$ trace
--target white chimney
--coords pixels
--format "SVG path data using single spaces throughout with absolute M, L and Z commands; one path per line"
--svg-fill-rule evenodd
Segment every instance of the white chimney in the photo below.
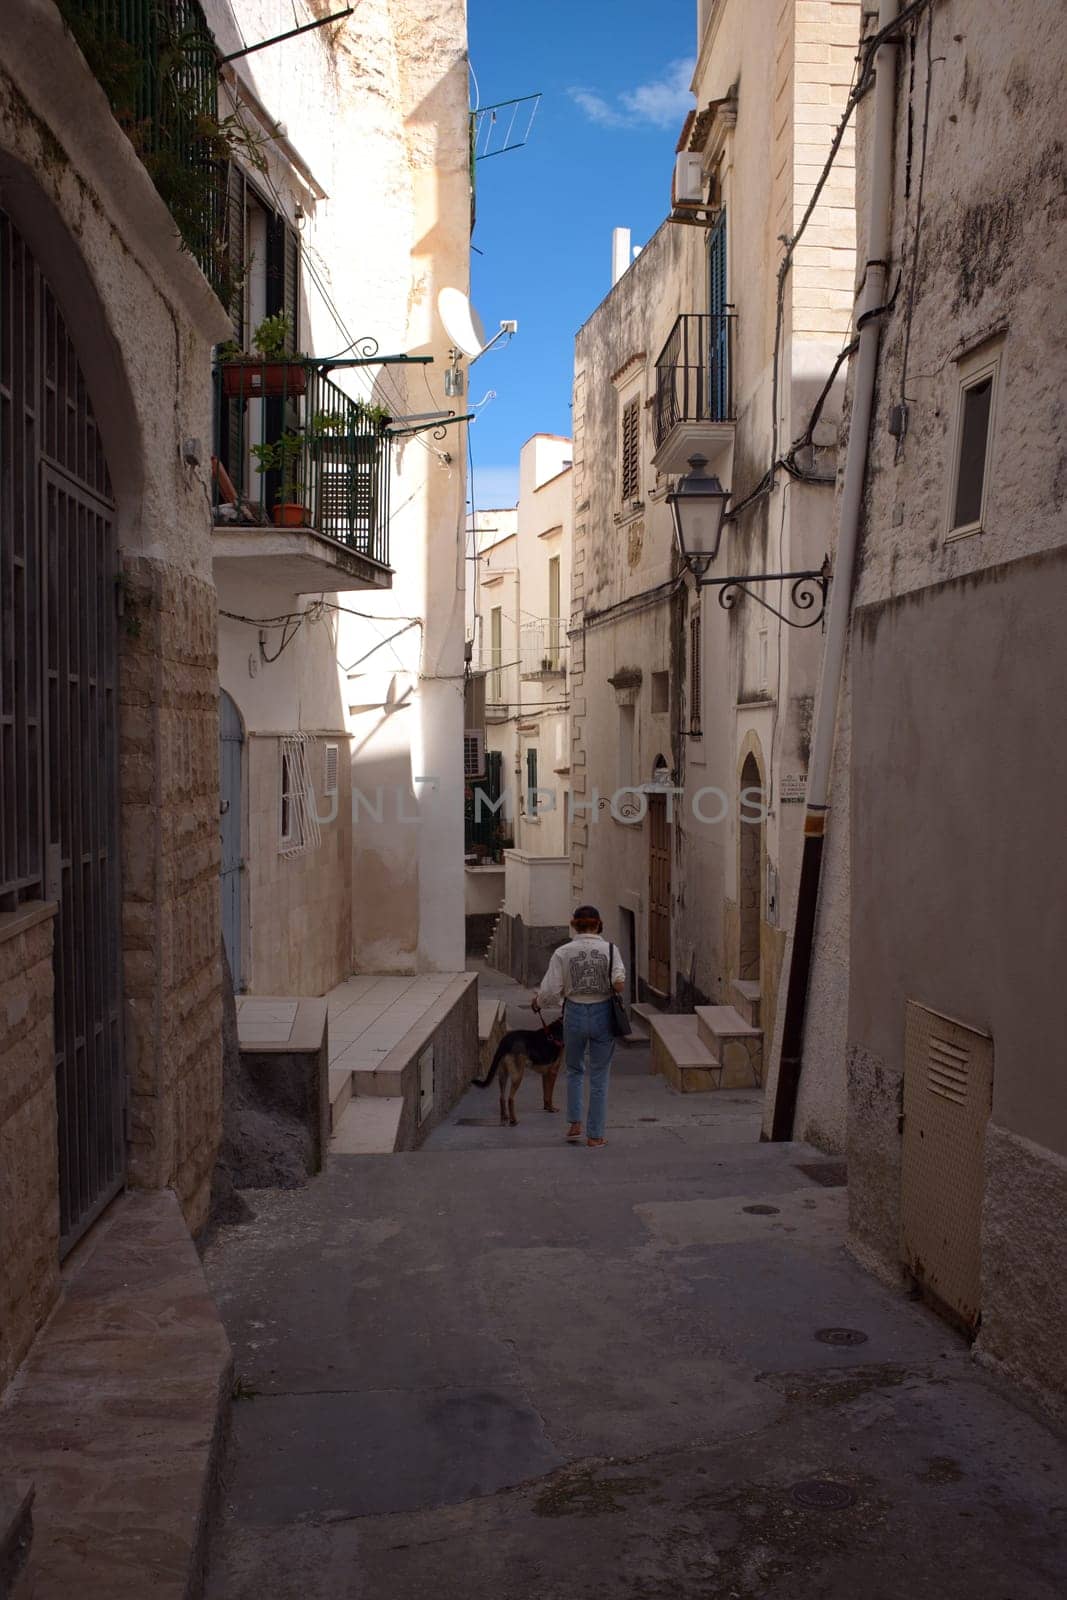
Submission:
M 614 228 L 612 235 L 612 286 L 615 286 L 630 264 L 631 234 L 629 228 Z

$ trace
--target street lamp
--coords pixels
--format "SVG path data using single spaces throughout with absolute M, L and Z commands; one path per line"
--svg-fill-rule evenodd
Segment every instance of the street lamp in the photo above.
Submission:
M 730 491 L 724 490 L 717 477 L 705 474 L 706 458 L 697 454 L 689 458 L 690 471 L 680 479 L 675 489 L 665 496 L 672 512 L 676 540 L 682 559 L 699 583 L 717 557 L 721 540 L 724 514 Z
M 688 459 L 690 471 L 681 477 L 675 489 L 665 496 L 672 513 L 676 540 L 682 560 L 700 588 L 711 586 L 717 587 L 719 606 L 731 611 L 742 597 L 749 597 L 791 627 L 803 629 L 820 623 L 824 614 L 831 571 L 828 557 L 819 569 L 711 577 L 707 574 L 719 553 L 730 491 L 723 488 L 717 477 L 705 474 L 706 458 L 698 454 Z M 791 616 L 768 601 L 754 586 L 769 583 L 790 584 L 787 595 L 780 588 L 779 595 L 799 615 Z

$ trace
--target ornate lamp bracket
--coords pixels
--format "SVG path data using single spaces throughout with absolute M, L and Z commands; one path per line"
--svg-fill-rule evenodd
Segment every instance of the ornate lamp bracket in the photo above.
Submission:
M 749 597 L 789 626 L 798 629 L 809 628 L 823 622 L 831 574 L 830 562 L 827 556 L 819 570 L 711 578 L 701 575 L 696 578 L 699 588 L 714 586 L 718 589 L 718 603 L 724 610 L 731 611 L 743 596 Z M 751 586 L 776 582 L 790 584 L 788 604 L 797 615 L 791 616 L 773 605 Z

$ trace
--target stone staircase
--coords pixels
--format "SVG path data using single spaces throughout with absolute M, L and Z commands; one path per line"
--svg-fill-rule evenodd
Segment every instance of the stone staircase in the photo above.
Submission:
M 666 1013 L 649 1004 L 636 1004 L 630 1009 L 636 1028 L 646 1030 L 652 1047 L 652 1071 L 661 1074 L 677 1090 L 684 1093 L 761 1087 L 763 1074 L 762 1050 L 763 1034 L 760 1025 L 760 991 L 758 983 L 736 979 L 730 987 L 737 1004 L 698 1006 L 692 1013 Z
M 333 1060 L 329 1072 L 331 1155 L 393 1154 L 399 1146 L 406 1101 L 414 1089 L 412 1056 L 415 1047 L 404 1048 L 405 1029 L 415 1022 L 414 1013 L 403 1006 L 402 993 L 397 1002 L 402 1015 L 390 1026 L 386 1020 L 372 1025 L 374 1032 L 363 1036 L 372 1041 L 364 1051 L 346 1049 L 340 1039 L 332 1048 Z M 506 1026 L 506 1007 L 502 1001 L 478 998 L 478 1021 L 480 1076 L 484 1074 Z M 343 997 L 338 994 L 339 1015 L 343 1018 Z M 339 1018 L 338 1034 L 346 1032 Z

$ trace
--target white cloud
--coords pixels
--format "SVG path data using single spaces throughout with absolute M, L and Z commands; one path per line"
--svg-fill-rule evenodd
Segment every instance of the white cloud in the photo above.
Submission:
M 614 104 L 597 92 L 584 88 L 569 89 L 570 96 L 589 119 L 601 125 L 613 127 L 634 127 L 647 124 L 663 128 L 675 127 L 693 106 L 689 85 L 694 68 L 692 57 L 670 62 L 659 77 L 621 92 Z

